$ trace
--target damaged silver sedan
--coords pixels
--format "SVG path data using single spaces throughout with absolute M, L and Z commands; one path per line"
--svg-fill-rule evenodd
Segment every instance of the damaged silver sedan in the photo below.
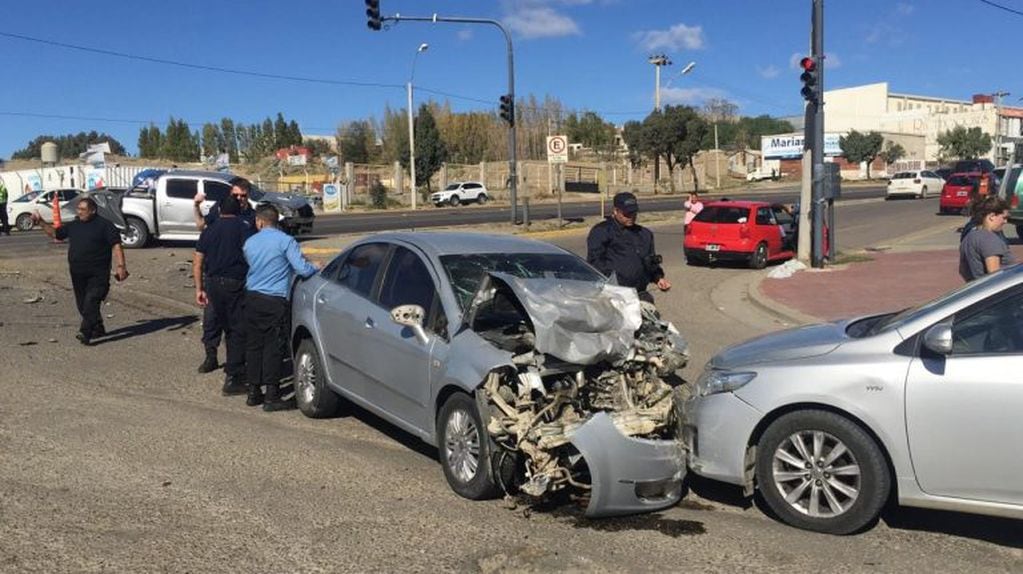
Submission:
M 588 516 L 605 516 L 657 510 L 674 504 L 681 496 L 685 454 L 678 437 L 678 372 L 689 359 L 686 344 L 673 325 L 661 320 L 653 306 L 640 302 L 634 290 L 613 285 L 578 256 L 550 244 L 512 237 L 461 233 L 395 233 L 372 236 L 354 244 L 312 278 L 299 284 L 294 292 L 292 345 L 294 354 L 296 399 L 305 415 L 324 418 L 337 413 L 344 399 L 357 403 L 437 447 L 444 474 L 455 493 L 474 500 L 519 492 L 535 499 L 564 498 L 579 501 Z

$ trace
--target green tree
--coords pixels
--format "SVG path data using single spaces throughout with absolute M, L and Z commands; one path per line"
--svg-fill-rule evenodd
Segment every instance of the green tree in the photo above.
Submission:
M 964 159 L 974 159 L 991 150 L 992 145 L 991 136 L 982 131 L 980 127 L 966 128 L 962 126 L 957 127 L 938 135 L 937 141 L 940 147 L 939 155 L 945 160 Z
M 867 179 L 870 179 L 870 165 L 876 157 L 880 154 L 884 140 L 883 136 L 879 133 L 875 131 L 864 133 L 852 130 L 845 136 L 840 137 L 840 147 L 845 158 L 852 163 L 866 162 L 867 170 Z
M 565 122 L 565 132 L 571 142 L 580 144 L 602 155 L 609 155 L 613 150 L 616 129 L 613 124 L 604 121 L 600 116 L 593 112 L 585 112 L 580 116 L 576 114 L 569 115 Z
M 288 135 L 289 145 L 302 145 L 303 141 L 302 133 L 298 124 L 295 120 L 291 120 L 288 125 Z
M 671 191 L 675 191 L 673 174 L 676 166 L 693 165 L 693 159 L 701 147 L 701 143 L 709 129 L 707 122 L 690 106 L 667 106 L 662 110 L 655 110 L 644 120 L 638 134 L 633 136 L 639 147 L 639 151 L 651 159 L 658 157 L 664 158 L 667 167 Z M 698 186 L 694 171 L 694 180 Z
M 114 138 L 104 133 L 98 133 L 94 131 L 57 136 L 47 135 L 40 135 L 28 143 L 26 147 L 13 153 L 11 159 L 36 159 L 40 157 L 42 144 L 51 141 L 57 145 L 59 158 L 77 158 L 79 154 L 85 152 L 89 145 L 106 142 L 110 145 L 111 153 L 117 155 L 126 155 L 127 153 L 123 145 Z
M 229 156 L 231 163 L 237 163 L 239 160 L 239 144 L 237 131 L 233 120 L 225 117 L 220 121 L 220 130 L 223 138 L 225 149 Z
M 899 143 L 889 140 L 885 144 L 884 149 L 878 154 L 887 165 L 893 164 L 906 156 L 906 150 Z
M 428 194 L 431 190 L 430 179 L 447 159 L 447 149 L 438 129 L 432 112 L 428 104 L 422 104 L 415 120 L 416 186 L 426 184 Z M 407 148 L 401 159 L 401 164 L 408 170 L 410 161 Z
M 291 145 L 290 134 L 287 123 L 284 118 L 282 113 L 278 111 L 276 118 L 273 123 L 274 140 L 276 148 L 282 148 Z
M 203 157 L 215 156 L 219 154 L 220 150 L 225 149 L 226 145 L 218 124 L 214 123 L 205 123 L 202 128 L 201 142 L 202 154 Z
M 644 164 L 645 158 L 649 150 L 645 138 L 645 134 L 642 123 L 638 121 L 633 120 L 625 123 L 623 127 L 622 137 L 628 148 L 628 158 L 630 163 L 634 168 L 639 167 Z
M 347 123 L 338 128 L 339 151 L 342 161 L 363 164 L 371 163 L 372 155 L 372 145 L 376 138 L 374 128 L 368 120 L 355 120 Z
M 163 135 L 159 127 L 152 124 L 140 129 L 138 141 L 139 157 L 149 159 L 159 158 L 163 144 Z

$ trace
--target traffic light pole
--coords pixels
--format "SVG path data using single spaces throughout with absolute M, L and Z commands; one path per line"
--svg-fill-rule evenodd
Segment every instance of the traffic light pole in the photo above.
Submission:
M 823 0 L 813 0 L 812 41 L 812 56 L 817 64 L 817 78 L 814 111 L 812 155 L 813 180 L 812 217 L 813 240 L 812 253 L 812 266 L 816 268 L 823 267 L 824 247 L 823 233 L 825 215 L 824 170 L 824 104 L 823 95 L 825 56 L 823 46 Z
M 429 22 L 433 23 L 442 22 L 476 24 L 487 24 L 497 26 L 505 36 L 507 47 L 508 95 L 513 103 L 515 101 L 514 82 L 514 66 L 513 47 L 510 34 L 499 21 L 490 19 L 455 17 L 442 17 L 435 14 L 430 17 L 409 17 L 396 14 L 392 16 L 384 16 L 380 18 L 381 22 L 391 21 L 395 22 L 408 21 Z M 511 221 L 513 225 L 518 223 L 517 212 L 517 188 L 518 184 L 517 169 L 517 149 L 516 128 L 513 121 L 509 126 L 508 136 L 509 154 L 509 178 L 511 213 Z

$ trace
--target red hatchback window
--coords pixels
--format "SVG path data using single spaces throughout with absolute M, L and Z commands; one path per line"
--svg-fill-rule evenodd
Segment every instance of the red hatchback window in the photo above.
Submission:
M 695 217 L 694 221 L 706 223 L 731 224 L 736 224 L 744 222 L 739 220 L 748 220 L 749 212 L 748 208 L 732 206 L 716 206 L 712 205 L 706 207 Z

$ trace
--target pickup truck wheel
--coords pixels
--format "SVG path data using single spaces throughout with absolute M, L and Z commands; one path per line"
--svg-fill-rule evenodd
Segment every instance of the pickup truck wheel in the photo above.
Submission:
M 17 218 L 15 222 L 15 227 L 20 231 L 28 231 L 32 229 L 34 225 L 31 218 L 31 214 L 27 213 L 21 213 Z
M 496 482 L 490 456 L 492 443 L 479 415 L 475 401 L 468 394 L 456 393 L 449 397 L 440 410 L 437 420 L 437 431 L 440 463 L 450 487 L 459 495 L 472 500 L 481 500 L 496 497 L 501 491 Z
M 294 382 L 296 402 L 298 407 L 305 416 L 312 418 L 329 418 L 337 415 L 340 410 L 340 397 L 327 383 L 324 368 L 315 344 L 312 340 L 307 338 L 301 341 L 295 354 L 294 363 Z
M 452 206 L 457 206 L 460 204 L 460 200 L 458 196 L 456 195 L 452 195 L 449 199 L 449 204 Z
M 833 534 L 849 534 L 859 531 L 876 520 L 888 498 L 891 487 L 891 475 L 884 456 L 875 440 L 862 428 L 847 418 L 831 412 L 816 410 L 803 410 L 789 413 L 772 422 L 757 444 L 756 479 L 760 494 L 771 510 L 785 523 L 808 530 Z
M 145 246 L 149 240 L 149 233 L 148 229 L 143 221 L 134 217 L 127 217 L 126 222 L 127 228 L 121 232 L 122 245 L 126 248 L 140 248 Z

